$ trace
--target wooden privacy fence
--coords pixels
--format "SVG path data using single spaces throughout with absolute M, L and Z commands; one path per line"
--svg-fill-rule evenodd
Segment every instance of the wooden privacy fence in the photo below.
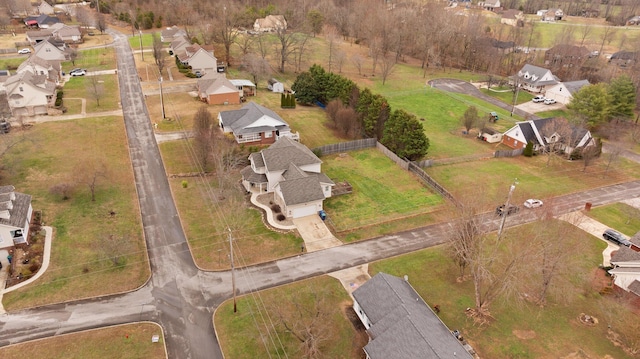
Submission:
M 341 152 L 345 152 L 357 150 L 367 148 L 371 148 L 376 146 L 377 139 L 373 138 L 369 138 L 367 139 L 363 139 L 333 144 L 323 146 L 312 149 L 314 153 L 320 152 L 320 155 L 327 155 Z
M 445 198 L 451 201 L 455 205 L 459 207 L 460 203 L 453 197 L 453 195 L 431 177 L 421 168 L 417 165 L 411 162 L 407 162 L 409 171 L 417 175 L 424 182 L 430 187 L 434 189 L 436 192 L 441 194 Z
M 506 157 L 513 157 L 518 156 L 523 154 L 524 148 L 519 148 L 521 149 L 507 150 L 496 151 L 494 152 L 494 156 L 495 158 Z

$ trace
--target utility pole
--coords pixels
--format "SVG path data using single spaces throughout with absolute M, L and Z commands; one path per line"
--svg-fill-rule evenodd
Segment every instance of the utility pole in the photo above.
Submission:
M 230 255 L 231 269 L 232 280 L 233 302 L 233 310 L 235 314 L 237 311 L 236 295 L 235 276 L 234 266 L 233 251 L 233 246 L 232 239 L 231 230 L 232 229 L 228 228 L 229 234 Z
M 512 195 L 512 194 L 515 189 L 517 182 L 517 178 L 512 185 L 511 185 L 509 190 L 507 199 L 504 208 L 503 207 L 501 222 L 498 231 L 497 238 L 498 242 L 500 240 L 508 213 L 510 202 Z
M 160 98 L 162 114 L 162 117 L 163 121 L 166 117 L 165 114 L 165 110 L 163 100 L 163 92 L 162 85 L 163 79 L 161 75 L 159 78 L 159 80 Z
M 513 105 L 511 111 L 511 117 L 513 117 L 513 114 L 515 110 L 515 107 L 517 103 L 518 94 L 519 90 L 519 84 L 518 75 L 514 76 L 514 81 L 515 89 Z
M 143 49 L 142 36 L 141 30 L 139 30 L 139 42 L 140 44 L 141 58 L 144 63 L 144 54 Z

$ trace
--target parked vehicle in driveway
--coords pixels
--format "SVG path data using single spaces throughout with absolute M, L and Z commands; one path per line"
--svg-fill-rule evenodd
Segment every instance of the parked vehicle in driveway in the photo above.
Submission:
M 622 234 L 621 233 L 611 229 L 606 229 L 602 235 L 604 239 L 605 239 L 615 243 L 619 245 L 623 245 L 629 247 L 631 246 L 631 242 Z
M 82 76 L 86 75 L 86 70 L 77 68 L 79 69 L 74 69 L 69 72 L 69 75 L 72 76 Z
M 547 98 L 544 100 L 544 104 L 546 105 L 555 104 L 556 102 L 556 100 L 551 98 Z
M 504 204 L 499 206 L 496 209 L 496 214 L 500 216 L 514 214 L 518 212 L 519 211 L 519 207 L 515 205 L 510 204 L 506 210 L 505 211 L 505 206 Z
M 539 95 L 535 97 L 531 100 L 535 103 L 543 102 L 545 101 L 545 97 L 541 95 Z
M 524 206 L 527 208 L 537 208 L 542 206 L 543 204 L 543 202 L 541 200 L 537 199 L 528 199 L 524 202 Z
M 23 48 L 18 51 L 18 54 L 30 54 L 31 52 L 32 51 L 28 48 Z

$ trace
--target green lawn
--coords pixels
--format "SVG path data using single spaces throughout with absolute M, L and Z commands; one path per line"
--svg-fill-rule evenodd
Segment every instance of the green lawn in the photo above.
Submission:
M 36 358 L 63 359 L 96 359 L 109 358 L 132 359 L 144 358 L 153 359 L 161 359 L 166 358 L 166 354 L 161 327 L 154 323 L 136 323 L 109 327 L 70 334 L 59 335 L 49 338 L 7 346 L 0 348 L 0 356 L 5 359 Z M 153 343 L 151 339 L 153 335 L 159 335 L 160 339 L 159 343 Z
M 433 193 L 414 176 L 403 170 L 376 149 L 368 149 L 349 152 L 345 155 L 338 154 L 329 156 L 323 156 L 323 172 L 336 182 L 347 181 L 353 186 L 353 193 L 346 195 L 332 197 L 325 201 L 325 209 L 330 216 L 335 229 L 342 232 L 418 214 L 424 214 L 439 210 L 444 202 L 440 196 Z
M 597 292 L 601 289 L 591 283 L 602 257 L 601 253 L 605 246 L 603 242 L 565 223 L 565 240 L 581 243 L 580 264 L 568 278 L 555 280 L 547 305 L 543 308 L 523 300 L 523 292 L 516 293 L 516 298 L 511 297 L 496 300 L 490 309 L 494 319 L 487 326 L 477 326 L 465 313 L 465 308 L 474 306 L 473 284 L 468 280 L 461 283 L 456 280 L 457 270 L 444 247 L 438 247 L 370 264 L 369 269 L 372 276 L 381 271 L 401 277 L 407 275 L 412 285 L 430 306 L 438 304 L 441 309 L 439 316 L 451 330 L 459 329 L 482 358 L 552 358 L 566 357 L 572 353 L 580 353 L 586 357 L 600 357 L 631 358 L 607 339 L 607 324 L 621 330 L 622 324 L 617 320 L 630 314 L 611 309 L 623 306 L 615 296 L 602 296 Z M 525 231 L 536 232 L 536 223 L 507 231 L 507 240 L 528 241 L 520 235 L 510 239 L 512 235 Z M 588 313 L 600 321 L 595 327 L 582 326 L 576 319 L 582 313 Z M 526 273 L 523 281 L 531 280 L 531 276 Z
M 302 344 L 283 326 L 285 322 L 299 330 L 305 328 L 305 323 L 313 319 L 307 316 L 308 312 L 318 313 L 315 325 L 310 327 L 324 339 L 319 347 L 325 358 L 337 358 L 352 359 L 361 358 L 362 348 L 366 341 L 362 334 L 358 335 L 344 312 L 349 309 L 350 298 L 337 279 L 324 276 L 241 297 L 237 301 L 237 313 L 233 313 L 233 303 L 228 301 L 219 307 L 215 313 L 214 320 L 219 341 L 225 357 L 237 359 L 246 358 L 301 358 L 306 357 L 302 351 Z
M 554 157 L 547 168 L 547 156 L 540 155 L 533 157 L 523 157 L 505 158 L 430 167 L 425 171 L 455 195 L 463 197 L 469 195 L 474 190 L 482 186 L 483 197 L 493 199 L 497 202 L 502 202 L 510 185 L 516 178 L 519 183 L 514 193 L 514 198 L 518 203 L 528 198 L 538 198 L 545 199 L 564 194 L 576 192 L 640 178 L 640 169 L 637 164 L 626 161 L 620 161 L 615 168 L 605 172 L 606 163 L 601 158 L 583 172 L 583 161 L 568 161 Z M 482 183 L 477 183 L 480 178 Z
M 156 31 L 158 32 L 144 33 L 140 36 L 137 32 L 135 36 L 129 36 L 128 40 L 130 45 L 132 49 L 136 50 L 140 50 L 140 40 L 142 40 L 142 44 L 143 48 L 153 47 L 153 33 L 157 33 L 158 39 L 160 36 L 160 31 Z
M 17 69 L 21 63 L 27 60 L 27 56 L 23 56 L 25 57 L 10 58 L 4 59 L 0 59 L 0 69 L 7 69 L 12 71 L 12 74 L 14 73 L 13 70 Z
M 13 184 L 19 192 L 30 194 L 34 210 L 43 212 L 44 222 L 55 229 L 50 267 L 34 284 L 4 295 L 3 302 L 5 309 L 12 310 L 135 289 L 147 280 L 149 269 L 139 216 L 138 205 L 123 123 L 119 117 L 111 117 L 42 123 L 26 131 L 12 131 L 8 136 L 24 136 L 25 140 L 13 148 L 3 157 L 2 184 Z M 62 200 L 61 195 L 50 194 L 50 187 L 61 183 L 70 183 L 73 189 L 68 200 Z M 105 173 L 97 178 L 96 201 L 92 203 L 90 192 L 83 176 L 92 173 Z M 111 235 L 128 239 L 114 253 L 103 245 Z M 124 262 L 116 267 L 108 257 L 118 254 L 122 256 Z M 99 163 L 105 163 L 106 173 L 100 167 Z
M 558 110 L 554 110 L 538 112 L 537 111 L 536 115 L 541 118 L 556 117 L 561 117 L 568 118 L 569 114 L 567 110 L 559 109 Z
M 501 87 L 503 88 L 495 87 L 491 90 L 484 88 L 480 89 L 481 92 L 485 94 L 493 97 L 507 104 L 512 105 L 514 99 L 513 92 L 508 88 Z M 531 99 L 535 96 L 525 91 L 518 91 L 518 95 L 517 99 L 516 104 L 520 104 L 525 103 L 532 100 Z
M 77 58 L 73 64 L 71 61 L 63 62 L 62 65 L 63 71 L 68 72 L 74 68 L 82 68 L 88 71 L 107 70 L 111 70 L 116 68 L 116 61 L 115 52 L 112 47 L 105 47 L 101 48 L 97 48 L 84 50 L 80 50 Z
M 535 30 L 532 42 L 532 47 L 541 47 L 546 48 L 553 47 L 558 36 L 565 31 L 572 31 L 571 37 L 575 43 L 579 45 L 581 41 L 580 27 L 572 26 L 563 21 L 555 23 L 548 23 L 536 22 L 535 26 Z M 617 48 L 624 37 L 625 48 L 630 51 L 633 51 L 631 46 L 634 40 L 640 37 L 640 31 L 631 27 L 630 28 L 622 27 L 616 27 L 614 30 L 615 34 L 610 42 L 605 42 L 605 47 L 610 46 Z M 603 35 L 605 31 L 603 27 L 597 27 L 595 26 L 591 28 L 584 45 L 594 50 L 599 50 Z
M 624 234 L 630 237 L 636 234 L 640 229 L 640 211 L 638 209 L 623 203 L 615 203 L 613 204 L 594 208 L 590 211 L 586 213 L 588 216 Z
M 86 112 L 91 113 L 109 111 L 120 109 L 119 98 L 119 92 L 117 75 L 97 75 L 95 78 L 98 82 L 100 96 L 99 97 L 99 107 L 96 100 L 93 85 L 94 76 L 80 76 L 72 77 L 64 85 L 63 89 L 64 93 L 63 102 L 65 98 L 86 98 Z M 80 105 L 77 100 L 70 100 L 77 102 L 71 105 L 70 109 L 79 113 L 80 109 Z M 72 115 L 74 112 L 70 112 Z

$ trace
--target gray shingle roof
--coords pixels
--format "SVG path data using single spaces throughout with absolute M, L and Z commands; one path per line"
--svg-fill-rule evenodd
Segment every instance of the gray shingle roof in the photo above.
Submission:
M 313 176 L 307 176 L 305 177 L 300 177 L 289 180 L 282 181 L 278 184 L 280 187 L 284 201 L 287 206 L 306 203 L 324 199 L 325 197 L 317 177 Z
M 371 340 L 364 349 L 371 359 L 381 358 L 388 359 L 409 359 L 420 358 L 424 359 L 439 358 L 473 358 L 407 282 L 400 278 L 383 273 L 379 273 L 353 292 L 354 297 L 372 324 L 369 330 Z
M 314 153 L 305 146 L 285 136 L 280 138 L 268 148 L 261 151 L 266 168 L 270 171 L 277 171 L 286 170 L 291 162 L 299 167 L 322 162 Z
M 564 85 L 571 94 L 574 94 L 581 89 L 581 88 L 590 84 L 588 80 L 584 80 L 572 81 L 563 83 Z
M 522 69 L 518 73 L 518 77 L 523 81 L 530 84 L 537 86 L 552 84 L 559 82 L 557 77 L 553 76 L 554 80 L 547 80 L 543 81 L 539 80 L 550 70 L 529 64 L 525 64 Z M 525 75 L 527 73 L 531 76 L 526 79 Z
M 4 195 L 8 197 L 8 193 L 14 192 L 15 197 L 13 201 L 13 208 L 9 210 L 10 215 L 9 219 L 0 218 L 0 224 L 20 228 L 24 228 L 25 224 L 28 219 L 29 210 L 31 202 L 31 196 L 26 194 L 15 192 L 15 187 L 8 185 L 10 186 L 0 186 L 0 194 Z
M 263 130 L 272 131 L 279 130 L 283 131 L 289 129 L 288 124 L 279 116 L 273 111 L 255 103 L 256 102 L 249 102 L 240 109 L 239 110 L 225 111 L 220 111 L 220 117 L 225 128 L 229 128 L 236 134 L 251 133 L 266 132 Z M 261 128 L 258 130 L 254 127 L 248 127 L 264 116 L 266 116 L 276 121 L 277 125 Z
M 630 291 L 639 296 L 640 296 L 640 281 L 636 279 L 628 286 L 629 291 Z
M 266 183 L 269 181 L 268 180 L 265 174 L 259 174 L 254 172 L 250 165 L 248 166 L 247 166 L 241 170 L 241 174 L 243 179 L 252 183 Z
M 625 246 L 620 246 L 620 248 L 612 254 L 610 262 L 617 263 L 635 261 L 640 261 L 640 252 L 637 252 Z

